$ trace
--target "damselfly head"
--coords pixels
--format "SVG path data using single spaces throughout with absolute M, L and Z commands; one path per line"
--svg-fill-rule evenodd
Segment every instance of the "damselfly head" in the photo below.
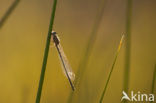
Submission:
M 54 42 L 56 46 L 60 43 L 59 37 L 58 37 L 56 32 L 54 31 L 52 31 L 51 34 L 52 34 L 53 42 Z
M 52 35 L 56 35 L 57 33 L 54 31 L 51 32 Z

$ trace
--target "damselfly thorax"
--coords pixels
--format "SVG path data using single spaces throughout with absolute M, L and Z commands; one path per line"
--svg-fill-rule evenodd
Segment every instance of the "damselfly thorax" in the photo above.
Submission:
M 52 35 L 53 41 L 54 42 L 56 46 L 60 43 L 60 41 L 55 31 L 52 31 Z

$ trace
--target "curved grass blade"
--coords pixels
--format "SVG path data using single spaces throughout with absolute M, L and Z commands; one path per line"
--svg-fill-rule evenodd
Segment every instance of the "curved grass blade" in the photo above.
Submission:
M 110 80 L 114 67 L 119 53 L 122 45 L 123 44 L 124 36 L 125 35 L 122 35 L 119 46 L 118 47 L 115 57 L 115 58 L 112 65 L 111 70 L 109 74 L 108 78 L 106 82 L 106 84 L 102 93 L 99 103 L 102 103 L 104 97 L 106 92 L 106 90 L 108 86 L 108 84 Z
M 81 80 L 79 79 L 83 79 L 83 77 L 85 72 L 86 66 L 87 68 L 88 61 L 90 56 L 95 42 L 97 37 L 97 35 L 96 35 L 102 19 L 104 10 L 105 10 L 106 4 L 108 1 L 109 0 L 100 0 L 101 3 L 100 3 L 96 17 L 94 23 L 93 28 L 88 41 L 87 40 L 87 44 L 85 48 L 86 48 L 84 52 L 84 55 L 81 61 L 80 62 L 79 66 L 78 67 L 78 71 L 76 73 L 76 77 L 74 83 L 74 84 L 76 88 L 79 87 Z M 67 103 L 71 103 L 72 101 L 73 96 L 73 92 L 70 92 L 67 102 Z
M 54 0 L 53 5 L 51 16 L 49 27 L 47 38 L 45 50 L 44 55 L 42 67 L 40 78 L 38 90 L 36 98 L 36 103 L 40 103 L 40 101 L 42 90 L 44 79 L 45 73 L 47 62 L 48 55 L 50 43 L 51 35 L 51 33 L 53 26 L 55 14 L 57 2 L 57 0 Z
M 60 59 L 61 63 L 63 67 L 63 71 L 67 77 L 68 80 L 70 84 L 73 91 L 75 90 L 75 88 L 72 82 L 75 78 L 75 75 L 72 70 L 70 66 L 66 56 L 60 43 L 60 41 L 56 33 L 57 32 L 52 32 L 52 34 L 53 40 L 57 49 Z
M 0 21 L 0 28 L 2 28 L 2 27 L 11 14 L 18 4 L 20 0 L 15 0 L 7 11 L 4 15 Z
M 130 76 L 129 78 L 130 74 L 130 67 L 131 53 L 131 24 L 132 10 L 132 0 L 127 0 L 127 4 L 126 17 L 126 28 L 125 43 L 125 47 L 126 45 L 125 52 L 125 58 L 124 71 L 124 75 L 123 79 L 124 77 L 123 90 L 127 93 L 128 93 L 129 81 Z M 124 103 L 128 102 L 126 101 L 124 101 Z

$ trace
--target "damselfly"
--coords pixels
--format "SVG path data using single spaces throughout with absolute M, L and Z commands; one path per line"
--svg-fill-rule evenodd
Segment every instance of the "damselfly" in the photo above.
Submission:
M 63 69 L 63 71 L 65 74 L 70 84 L 73 91 L 74 91 L 75 88 L 74 87 L 73 82 L 75 78 L 75 75 L 72 70 L 70 66 L 66 56 L 60 43 L 60 41 L 56 32 L 55 31 L 52 31 L 51 35 L 52 33 L 52 38 L 58 52 L 60 59 Z

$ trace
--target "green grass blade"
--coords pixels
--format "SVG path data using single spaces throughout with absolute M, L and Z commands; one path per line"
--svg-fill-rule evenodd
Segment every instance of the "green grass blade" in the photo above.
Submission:
M 7 11 L 4 15 L 0 21 L 0 30 L 2 28 L 6 21 L 9 17 L 18 4 L 20 0 L 15 0 Z
M 52 11 L 51 16 L 49 27 L 47 38 L 45 50 L 44 55 L 42 67 L 40 78 L 38 89 L 37 95 L 36 98 L 36 103 L 40 103 L 41 94 L 42 92 L 42 88 L 44 80 L 45 73 L 47 61 L 49 49 L 51 36 L 51 32 L 53 27 L 54 20 L 56 8 L 57 0 L 54 0 Z
M 112 73 L 113 72 L 116 61 L 121 47 L 123 43 L 124 37 L 124 35 L 123 35 L 120 41 L 120 43 L 118 47 L 118 49 L 116 53 L 115 58 L 112 65 L 111 70 L 109 74 L 108 78 L 106 82 L 106 84 L 102 93 L 99 103 L 102 103 L 104 97 L 106 92 L 106 90 L 108 86 Z
M 156 63 L 155 66 L 153 74 L 152 86 L 151 93 L 154 94 L 155 87 L 156 79 Z M 149 102 L 152 103 L 154 102 Z
M 125 43 L 125 47 L 126 45 L 125 52 L 125 60 L 124 75 L 123 79 L 124 78 L 123 90 L 127 93 L 128 93 L 129 80 L 130 76 L 129 78 L 130 72 L 129 74 L 130 69 L 130 65 L 131 53 L 131 24 L 132 10 L 132 0 L 127 0 L 127 4 L 126 19 L 126 28 Z
M 84 55 L 81 61 L 80 62 L 79 66 L 78 67 L 78 71 L 76 73 L 76 77 L 74 83 L 74 84 L 76 88 L 79 87 L 80 83 L 81 80 L 79 79 L 82 79 L 86 68 L 88 63 L 88 61 L 92 51 L 94 43 L 95 43 L 97 35 L 96 36 L 99 27 L 100 25 L 101 19 L 102 21 L 103 14 L 106 4 L 106 2 L 109 0 L 101 0 L 100 7 L 99 5 L 99 9 L 98 11 L 95 19 L 93 28 L 88 41 L 86 47 L 85 52 L 84 50 Z M 67 102 L 67 103 L 71 103 L 72 101 L 73 96 L 73 92 L 70 92 Z

